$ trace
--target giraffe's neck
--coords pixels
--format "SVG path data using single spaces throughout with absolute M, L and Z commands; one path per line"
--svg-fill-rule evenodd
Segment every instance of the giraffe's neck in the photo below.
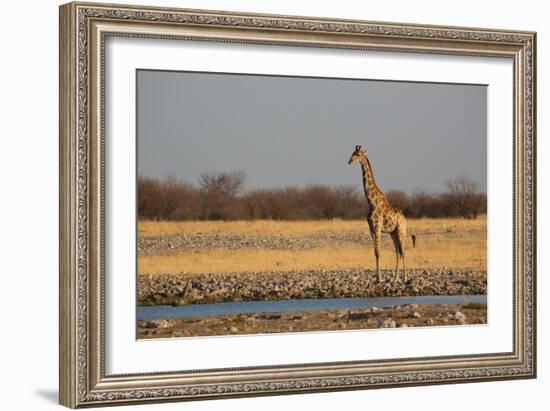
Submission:
M 378 187 L 375 181 L 374 176 L 370 162 L 365 154 L 361 158 L 361 165 L 363 177 L 363 181 L 364 191 L 365 195 L 371 209 L 377 205 L 384 197 L 381 191 Z

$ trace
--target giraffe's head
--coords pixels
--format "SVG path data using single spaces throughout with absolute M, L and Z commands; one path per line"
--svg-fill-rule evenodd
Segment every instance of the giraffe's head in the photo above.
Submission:
M 350 165 L 356 162 L 359 162 L 363 154 L 364 155 L 365 154 L 361 147 L 361 145 L 356 145 L 355 149 L 352 154 L 348 162 L 349 166 Z

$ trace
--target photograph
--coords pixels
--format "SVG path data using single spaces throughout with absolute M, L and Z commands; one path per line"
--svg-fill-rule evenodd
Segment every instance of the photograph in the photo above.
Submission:
M 487 325 L 487 135 L 487 85 L 212 72 L 136 69 L 136 75 L 137 339 L 280 333 L 319 332 L 389 328 Z
M 450 390 L 461 384 L 537 378 L 537 220 L 537 30 L 541 16 L 516 22 L 523 9 L 507 12 L 511 19 L 496 19 L 489 6 L 479 5 L 485 13 L 455 10 L 450 14 L 433 7 L 415 8 L 332 4 L 330 9 L 294 6 L 209 8 L 207 4 L 124 5 L 83 2 L 59 5 L 54 54 L 58 61 L 58 104 L 39 105 L 59 112 L 46 118 L 59 129 L 59 150 L 45 158 L 58 160 L 58 190 L 45 190 L 59 195 L 58 289 L 40 296 L 55 297 L 59 315 L 54 325 L 39 321 L 38 325 L 59 331 L 55 355 L 42 356 L 57 362 L 59 404 L 72 408 L 223 399 L 220 403 L 237 404 L 231 399 L 272 396 L 271 406 L 285 395 L 318 393 L 325 399 L 361 395 L 356 403 L 383 406 L 400 391 L 402 407 L 428 389 L 435 408 L 495 407 L 494 401 L 522 408 L 525 396 L 487 395 L 487 384 L 478 384 L 477 396 L 458 395 L 463 401 L 449 403 Z M 42 174 L 32 173 L 29 183 L 17 186 L 33 194 L 25 203 L 39 211 L 34 181 Z M 44 122 L 17 121 L 17 127 L 32 124 L 42 143 Z M 34 254 L 28 246 L 19 265 Z M 295 395 L 293 403 L 313 396 Z M 50 78 L 44 87 L 56 88 Z

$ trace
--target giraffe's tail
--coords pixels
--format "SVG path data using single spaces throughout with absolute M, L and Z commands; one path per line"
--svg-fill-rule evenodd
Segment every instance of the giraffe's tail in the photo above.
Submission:
M 416 233 L 411 233 L 412 245 L 414 249 L 416 245 L 417 235 Z

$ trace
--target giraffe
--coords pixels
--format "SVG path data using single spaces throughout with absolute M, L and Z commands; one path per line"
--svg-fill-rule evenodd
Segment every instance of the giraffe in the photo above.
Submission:
M 349 165 L 359 162 L 362 170 L 364 191 L 369 207 L 367 219 L 373 241 L 376 261 L 377 282 L 381 282 L 380 268 L 379 263 L 381 237 L 382 233 L 389 233 L 393 241 L 396 255 L 396 267 L 394 281 L 395 282 L 399 279 L 399 262 L 401 258 L 404 281 L 407 281 L 407 274 L 405 268 L 405 242 L 407 234 L 407 224 L 403 212 L 390 204 L 385 195 L 378 187 L 375 181 L 372 168 L 366 152 L 362 149 L 360 145 L 357 145 L 348 162 Z

